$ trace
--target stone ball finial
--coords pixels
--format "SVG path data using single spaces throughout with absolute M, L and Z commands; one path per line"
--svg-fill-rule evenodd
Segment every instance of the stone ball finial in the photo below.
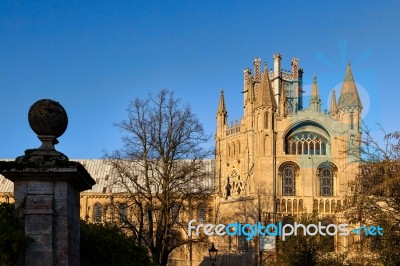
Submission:
M 38 136 L 43 142 L 44 139 L 48 140 L 52 139 L 50 146 L 46 145 L 42 145 L 42 149 L 52 149 L 52 144 L 58 143 L 56 139 L 64 133 L 67 128 L 68 122 L 68 118 L 67 114 L 65 110 L 58 102 L 48 99 L 43 99 L 34 103 L 30 108 L 28 115 L 29 124 L 32 129 Z M 48 146 L 47 148 L 43 146 Z

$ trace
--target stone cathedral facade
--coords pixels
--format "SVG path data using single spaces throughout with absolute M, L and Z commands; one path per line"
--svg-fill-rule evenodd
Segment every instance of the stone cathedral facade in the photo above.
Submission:
M 358 151 L 361 135 L 360 125 L 362 105 L 349 63 L 346 71 L 342 88 L 337 99 L 333 90 L 329 111 L 322 111 L 317 79 L 314 75 L 311 94 L 308 103 L 303 103 L 303 72 L 298 59 L 292 59 L 290 72 L 281 68 L 281 55 L 276 53 L 273 57 L 273 68 L 269 70 L 266 63 L 262 66 L 261 59 L 254 59 L 254 70 L 244 69 L 243 106 L 230 106 L 225 103 L 223 91 L 220 96 L 216 118 L 217 124 L 215 138 L 215 158 L 206 164 L 211 177 L 205 180 L 203 185 L 215 189 L 214 196 L 207 202 L 196 203 L 190 219 L 195 218 L 198 222 L 215 224 L 235 222 L 244 223 L 264 223 L 293 222 L 303 213 L 317 212 L 324 223 L 339 223 L 343 219 L 341 212 L 345 203 L 345 197 L 349 192 L 349 184 L 359 172 Z M 118 221 L 118 217 L 108 216 L 108 209 L 118 206 L 123 214 L 129 218 L 133 214 L 126 204 L 127 198 L 123 191 L 113 185 L 113 173 L 111 167 L 102 160 L 79 160 L 96 180 L 96 185 L 80 195 L 80 217 L 91 222 Z M 255 258 L 255 254 L 274 254 L 274 250 L 263 249 L 260 239 L 246 240 L 242 237 L 225 237 L 214 236 L 209 239 L 218 249 L 219 265 L 246 265 Z M 209 245 L 199 245 L 199 248 L 182 248 L 171 254 L 170 265 L 197 265 L 209 262 L 208 253 Z M 13 183 L 0 175 L 0 202 L 13 202 Z M 350 239 L 335 237 L 332 240 L 332 251 L 340 252 L 348 250 Z M 228 109 L 244 107 L 243 117 L 236 123 L 228 123 Z M 189 222 L 189 216 L 182 214 L 182 224 Z
M 268 69 L 266 61 L 262 67 L 260 58 L 255 59 L 253 71 L 248 68 L 244 70 L 243 105 L 244 115 L 237 123 L 228 123 L 227 118 L 229 108 L 239 108 L 225 103 L 224 92 L 221 92 L 216 118 L 217 124 L 215 137 L 216 153 L 215 161 L 216 175 L 216 190 L 220 221 L 226 222 L 237 221 L 243 223 L 260 221 L 264 223 L 275 222 L 292 222 L 302 213 L 310 213 L 317 211 L 324 223 L 338 223 L 345 197 L 349 192 L 349 184 L 358 173 L 359 144 L 361 137 L 360 127 L 362 104 L 352 73 L 350 63 L 347 67 L 342 88 L 337 99 L 333 90 L 329 111 L 321 111 L 321 100 L 316 75 L 313 80 L 311 95 L 308 103 L 303 103 L 303 71 L 299 64 L 299 59 L 295 58 L 291 60 L 291 72 L 281 69 L 281 55 L 276 53 L 273 57 L 273 69 Z M 243 241 L 229 239 L 230 243 L 219 244 L 246 250 L 249 244 Z M 335 237 L 334 243 L 337 252 L 346 246 L 346 240 Z

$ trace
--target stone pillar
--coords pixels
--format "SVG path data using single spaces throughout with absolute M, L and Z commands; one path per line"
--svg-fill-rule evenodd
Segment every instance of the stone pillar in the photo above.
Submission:
M 24 156 L 20 156 L 14 162 L 0 162 L 0 173 L 14 182 L 14 196 L 16 206 L 21 206 L 21 226 L 27 236 L 31 237 L 33 241 L 29 244 L 20 260 L 19 265 L 39 266 L 68 265 L 79 265 L 80 259 L 79 247 L 80 237 L 80 201 L 79 192 L 89 189 L 96 183 L 81 163 L 69 161 L 65 155 L 55 150 L 54 144 L 58 143 L 56 138 L 62 135 L 66 129 L 68 120 L 65 111 L 60 104 L 51 100 L 40 100 L 33 105 L 29 112 L 29 123 L 42 142 L 42 146 L 37 149 L 26 150 Z

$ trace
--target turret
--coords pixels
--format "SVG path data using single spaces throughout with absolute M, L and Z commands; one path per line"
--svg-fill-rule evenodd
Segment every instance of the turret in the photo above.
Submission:
M 350 62 L 347 67 L 345 78 L 343 84 L 341 91 L 337 108 L 338 112 L 342 114 L 342 122 L 348 125 L 350 130 L 360 130 L 360 124 L 362 105 L 361 100 L 356 87 L 352 73 Z
M 317 80 L 316 75 L 314 75 L 312 89 L 311 96 L 309 104 L 310 111 L 311 110 L 320 112 L 321 108 L 321 100 L 319 94 Z

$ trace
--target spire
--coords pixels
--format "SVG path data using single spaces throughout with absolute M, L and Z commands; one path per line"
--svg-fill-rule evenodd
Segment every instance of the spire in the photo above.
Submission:
M 337 110 L 336 98 L 335 91 L 336 90 L 332 90 L 331 100 L 330 105 L 330 113 L 333 117 L 334 116 Z
M 225 114 L 227 113 L 226 109 L 224 97 L 224 92 L 225 91 L 221 90 L 219 103 L 218 108 L 218 112 L 216 113 L 221 114 L 227 115 Z
M 362 108 L 362 104 L 355 84 L 350 65 L 350 61 L 347 66 L 346 75 L 343 84 L 339 99 L 338 105 L 338 109 L 340 109 L 344 107 L 357 107 Z
M 264 69 L 261 79 L 261 89 L 260 93 L 257 97 L 257 106 L 271 106 L 275 108 L 277 108 L 277 106 L 273 92 L 267 69 L 267 65 L 265 62 Z
M 314 74 L 313 81 L 311 96 L 309 104 L 311 110 L 318 111 L 320 111 L 321 107 L 321 100 L 319 96 L 318 86 L 317 82 L 317 78 Z

